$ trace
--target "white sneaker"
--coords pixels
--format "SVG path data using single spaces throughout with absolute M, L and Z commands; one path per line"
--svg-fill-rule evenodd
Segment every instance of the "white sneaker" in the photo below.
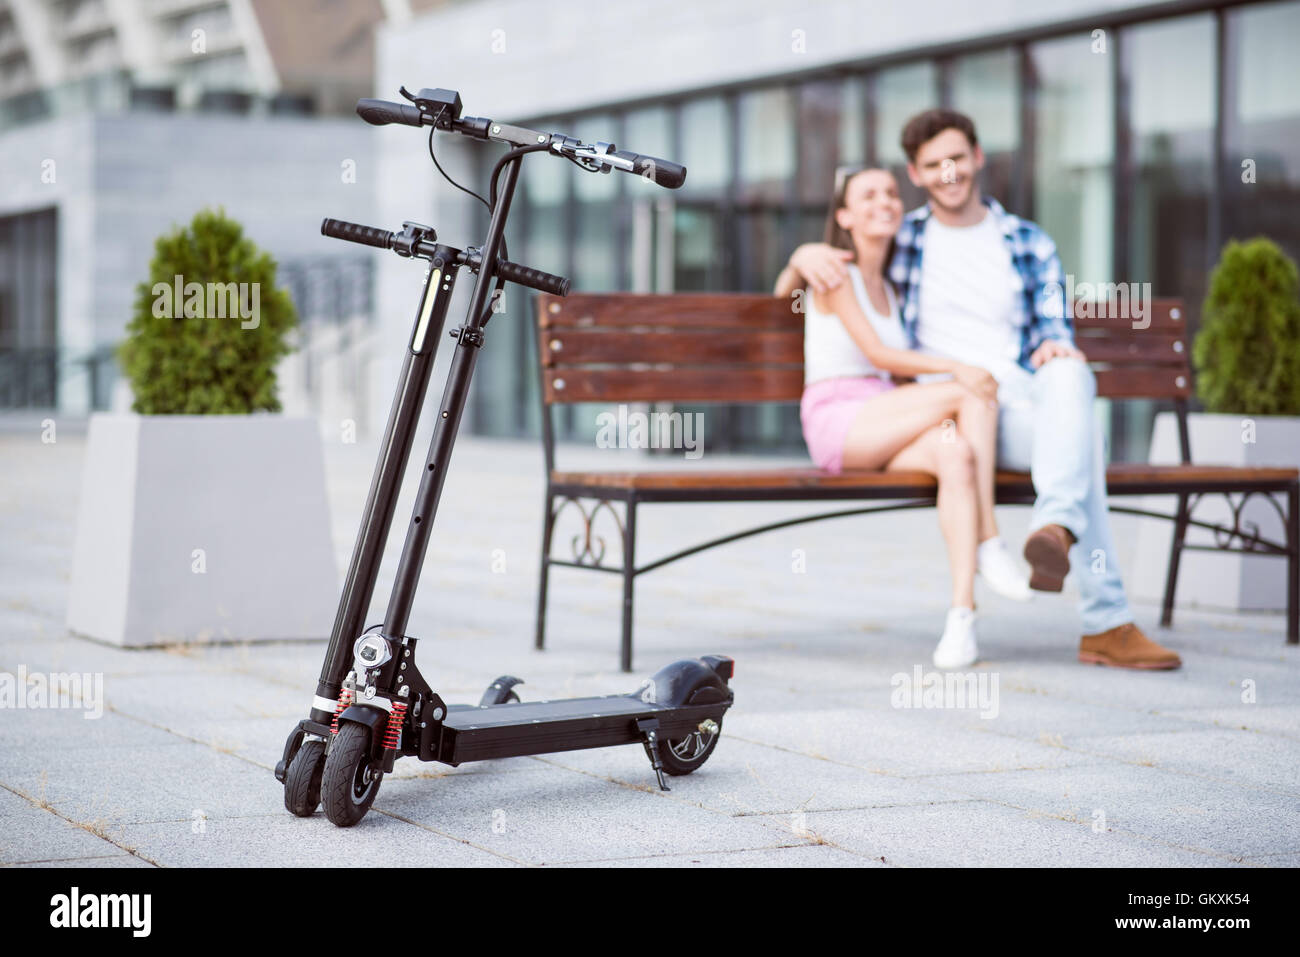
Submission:
M 933 662 L 936 667 L 947 670 L 959 669 L 973 664 L 978 658 L 975 628 L 975 615 L 972 609 L 956 607 L 949 610 L 943 635 L 933 654 Z
M 979 545 L 977 549 L 977 573 L 994 592 L 1016 601 L 1026 602 L 1032 600 L 1033 594 L 1029 586 L 1027 575 L 1017 565 L 1005 543 L 1000 537 L 993 537 Z

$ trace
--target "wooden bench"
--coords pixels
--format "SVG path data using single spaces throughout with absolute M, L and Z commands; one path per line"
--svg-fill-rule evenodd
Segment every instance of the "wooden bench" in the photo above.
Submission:
M 549 570 L 558 566 L 617 573 L 624 579 L 620 661 L 623 671 L 632 670 L 633 584 L 639 575 L 701 551 L 762 532 L 821 519 L 934 505 L 936 488 L 934 477 L 918 472 L 847 472 L 836 477 L 813 467 L 730 470 L 683 468 L 666 471 L 568 472 L 556 470 L 552 409 L 565 403 L 799 403 L 803 387 L 803 317 L 788 300 L 763 294 L 613 294 L 539 295 L 536 300 L 544 449 L 547 475 L 535 647 L 544 648 Z M 1173 514 L 1111 504 L 1111 511 L 1167 519 L 1174 524 L 1160 623 L 1169 627 L 1181 552 L 1194 548 L 1285 556 L 1288 568 L 1287 643 L 1300 642 L 1300 598 L 1297 587 L 1300 547 L 1300 482 L 1295 469 L 1223 467 L 1192 464 L 1186 417 L 1191 380 L 1182 304 L 1174 299 L 1153 302 L 1149 327 L 1135 330 L 1130 319 L 1107 317 L 1107 307 L 1076 305 L 1075 337 L 1094 369 L 1099 397 L 1173 400 L 1178 418 L 1182 465 L 1111 464 L 1106 472 L 1110 497 L 1176 494 L 1178 506 Z M 887 504 L 846 509 L 771 523 L 694 545 L 638 567 L 634 561 L 638 507 L 660 502 L 888 500 Z M 1269 496 L 1284 519 L 1286 542 L 1271 541 L 1240 525 L 1241 502 L 1252 494 Z M 572 503 L 579 509 L 585 531 L 575 539 L 572 560 L 551 557 L 552 537 L 558 513 Z M 1191 516 L 1198 501 L 1207 494 L 1242 495 L 1233 509 L 1235 528 L 1198 521 Z M 1028 473 L 999 471 L 995 497 L 999 504 L 1032 504 L 1034 495 Z M 603 539 L 592 545 L 592 522 L 603 508 L 613 517 L 621 539 L 621 562 L 605 563 Z M 1185 543 L 1189 526 L 1215 530 L 1215 547 Z

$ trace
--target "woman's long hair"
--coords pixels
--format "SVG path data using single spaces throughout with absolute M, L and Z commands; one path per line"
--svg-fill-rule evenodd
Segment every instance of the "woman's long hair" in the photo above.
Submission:
M 836 170 L 833 193 L 825 225 L 823 242 L 834 247 L 848 250 L 856 253 L 856 248 L 849 232 L 839 225 L 836 218 L 837 211 L 845 207 L 847 187 L 852 178 L 860 173 L 875 170 L 887 172 L 892 176 L 892 172 L 882 167 L 863 165 L 841 167 Z M 890 267 L 896 248 L 896 239 L 891 236 L 882 265 L 883 279 L 898 293 L 889 274 Z

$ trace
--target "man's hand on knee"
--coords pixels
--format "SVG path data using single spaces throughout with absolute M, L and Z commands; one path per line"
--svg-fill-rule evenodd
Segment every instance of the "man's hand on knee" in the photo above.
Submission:
M 1087 361 L 1084 353 L 1068 343 L 1058 340 L 1047 340 L 1040 345 L 1030 357 L 1031 364 L 1036 370 L 1052 359 L 1060 357 L 1076 358 L 1082 361 Z

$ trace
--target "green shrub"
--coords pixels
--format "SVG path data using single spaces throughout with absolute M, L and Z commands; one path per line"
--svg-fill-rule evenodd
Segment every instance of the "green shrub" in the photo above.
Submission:
M 1271 241 L 1262 237 L 1243 242 L 1230 241 L 1225 247 L 1219 264 L 1212 274 L 1202 316 L 1202 326 L 1194 341 L 1193 358 L 1197 374 L 1197 392 L 1208 411 L 1252 415 L 1261 414 L 1300 415 L 1300 283 L 1296 264 Z
M 188 227 L 175 229 L 157 239 L 148 282 L 137 285 L 134 313 L 117 355 L 134 392 L 133 411 L 145 414 L 237 414 L 282 409 L 276 393 L 275 365 L 291 349 L 287 337 L 298 321 L 289 293 L 275 286 L 276 263 L 243 234 L 242 226 L 219 210 L 199 211 Z

